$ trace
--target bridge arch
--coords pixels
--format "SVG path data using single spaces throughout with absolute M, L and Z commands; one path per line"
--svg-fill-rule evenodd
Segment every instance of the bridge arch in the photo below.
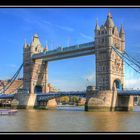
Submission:
M 75 96 L 79 97 L 86 98 L 86 93 L 80 93 L 76 92 L 76 93 L 71 92 L 73 93 L 69 92 L 71 93 L 63 92 L 59 92 L 57 93 L 53 93 L 41 94 L 37 94 L 37 105 L 42 108 L 43 107 L 44 108 L 48 107 L 46 108 L 50 107 L 48 108 L 56 108 L 57 104 L 57 103 L 56 99 L 60 97 L 69 96 L 70 97 L 71 96 Z M 86 99 L 82 101 L 84 105 L 85 104 L 86 104 Z
M 34 93 L 42 93 L 42 86 L 40 85 L 36 85 L 34 89 Z
M 118 90 L 122 89 L 121 79 L 120 81 L 120 79 L 116 79 L 115 78 L 114 83 L 113 85 L 115 89 L 120 89 Z

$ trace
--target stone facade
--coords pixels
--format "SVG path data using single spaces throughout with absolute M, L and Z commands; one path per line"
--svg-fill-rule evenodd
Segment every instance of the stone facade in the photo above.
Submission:
M 96 87 L 102 88 L 106 90 L 112 90 L 113 88 L 114 81 L 117 80 L 121 85 L 124 89 L 124 64 L 122 59 L 113 51 L 112 46 L 114 46 L 122 52 L 124 51 L 125 47 L 125 36 L 123 27 L 121 25 L 120 33 L 118 30 L 113 21 L 111 13 L 109 11 L 105 24 L 100 27 L 99 28 L 98 22 L 96 23 L 95 32 L 95 38 L 96 56 Z
M 129 96 L 122 97 L 117 94 L 117 89 L 121 89 L 125 88 L 124 79 L 124 63 L 123 61 L 116 53 L 112 48 L 112 46 L 116 47 L 122 54 L 125 48 L 125 35 L 124 30 L 122 24 L 119 32 L 118 29 L 115 25 L 113 21 L 111 13 L 109 11 L 107 18 L 105 22 L 105 24 L 100 27 L 96 21 L 95 34 L 95 38 L 96 58 L 96 89 L 89 90 L 89 92 L 87 89 L 87 100 L 85 106 L 85 110 L 90 111 L 115 111 L 113 110 L 125 111 L 132 110 L 133 106 L 133 97 Z
M 101 91 L 93 90 L 95 91 L 93 91 L 88 92 L 87 90 L 87 100 L 85 106 L 85 110 L 88 111 L 131 111 L 133 108 L 133 97 L 131 96 L 120 96 L 117 94 L 117 90 L 99 90 Z
M 37 34 L 35 34 L 32 41 L 30 45 L 27 45 L 25 41 L 24 46 L 24 52 L 23 56 L 24 68 L 24 76 L 23 88 L 29 91 L 29 93 L 33 94 L 35 93 L 37 88 L 40 88 L 41 91 L 40 92 L 44 93 L 48 92 L 48 62 L 43 62 L 43 60 L 41 59 L 36 60 L 32 60 L 32 56 L 33 54 L 43 52 L 45 50 L 42 46 L 40 42 Z
M 36 98 L 36 94 L 31 94 L 21 93 L 17 93 L 14 98 L 15 99 L 18 101 L 17 108 L 22 109 L 33 109 L 37 104 Z

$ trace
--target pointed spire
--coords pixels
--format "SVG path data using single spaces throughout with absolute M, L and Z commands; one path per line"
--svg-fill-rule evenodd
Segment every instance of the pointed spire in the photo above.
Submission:
M 124 30 L 123 25 L 121 23 L 120 34 L 124 34 L 125 33 Z
M 95 30 L 100 30 L 100 26 L 98 24 L 98 19 L 96 19 L 96 23 Z
M 38 38 L 38 34 L 36 34 L 38 33 L 34 34 L 34 38 Z
M 32 42 L 31 40 L 30 46 L 33 46 L 34 42 L 33 44 L 34 39 L 32 35 Z
M 107 17 L 109 18 L 112 18 L 112 15 L 109 10 L 108 15 Z
M 36 47 L 42 44 L 40 43 L 39 38 L 37 32 L 35 35 L 34 33 L 34 36 L 32 38 L 31 46 L 35 46 Z
M 49 51 L 48 50 L 48 42 L 46 40 L 46 45 L 45 50 Z
M 108 12 L 107 19 L 104 25 L 107 27 L 112 27 L 113 28 L 114 27 L 114 23 L 112 19 L 112 16 L 110 12 Z
M 27 46 L 26 39 L 24 39 L 24 48 L 28 47 Z

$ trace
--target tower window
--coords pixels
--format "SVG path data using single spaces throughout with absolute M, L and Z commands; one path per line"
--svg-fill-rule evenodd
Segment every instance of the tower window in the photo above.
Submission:
M 104 31 L 102 31 L 101 34 L 104 34 Z
M 35 51 L 37 51 L 37 47 L 36 46 Z
M 104 43 L 104 39 L 102 39 L 102 43 Z

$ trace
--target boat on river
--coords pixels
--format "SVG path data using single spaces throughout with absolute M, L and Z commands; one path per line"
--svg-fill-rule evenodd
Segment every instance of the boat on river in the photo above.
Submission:
M 17 113 L 17 110 L 15 109 L 0 109 L 0 115 L 13 115 Z

